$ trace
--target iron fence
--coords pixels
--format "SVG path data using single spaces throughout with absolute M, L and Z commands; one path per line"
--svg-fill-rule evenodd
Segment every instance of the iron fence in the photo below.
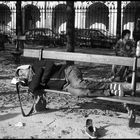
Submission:
M 31 4 L 26 6 L 22 8 L 22 22 L 23 34 L 26 30 L 30 29 L 39 28 L 48 28 L 52 29 L 55 33 L 65 33 L 66 31 L 66 23 L 67 19 L 66 12 L 66 3 L 62 3 L 55 6 L 51 6 L 47 5 L 46 7 L 42 6 L 34 5 Z M 98 2 L 96 3 L 91 5 L 87 7 L 88 6 L 76 6 L 75 9 L 75 28 L 85 29 L 93 29 L 95 28 L 110 31 L 108 32 L 116 36 L 117 20 L 117 11 L 117 7 L 115 6 L 108 7 L 103 3 Z M 1 3 L 0 6 L 0 26 L 1 30 L 6 30 L 8 25 L 11 29 L 15 29 L 16 27 L 16 9 L 14 8 L 6 8 L 1 6 Z M 132 31 L 134 30 L 135 16 L 135 14 L 136 10 L 134 6 L 127 6 L 120 11 L 122 11 L 121 16 L 121 30 L 125 29 L 129 29 Z

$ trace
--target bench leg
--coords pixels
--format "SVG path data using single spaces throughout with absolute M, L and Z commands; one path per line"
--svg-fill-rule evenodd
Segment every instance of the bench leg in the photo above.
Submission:
M 133 127 L 135 123 L 136 118 L 135 109 L 134 108 L 130 110 L 129 123 L 129 127 Z
M 128 125 L 129 127 L 133 127 L 135 123 L 136 117 L 135 110 L 135 106 L 133 105 L 128 104 L 124 104 L 126 109 L 127 109 L 128 113 L 128 118 L 129 116 L 128 120 L 129 119 Z

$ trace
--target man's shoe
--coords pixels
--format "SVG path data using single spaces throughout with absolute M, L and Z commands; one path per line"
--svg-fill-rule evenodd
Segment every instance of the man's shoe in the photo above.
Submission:
M 86 129 L 85 133 L 91 138 L 93 139 L 97 138 L 97 128 L 95 127 L 93 127 L 92 120 L 91 119 L 87 119 L 86 122 Z

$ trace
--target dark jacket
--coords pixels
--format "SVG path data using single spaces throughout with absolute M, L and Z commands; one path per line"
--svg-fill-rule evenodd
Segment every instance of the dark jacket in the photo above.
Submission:
M 29 89 L 33 92 L 38 89 L 42 88 L 55 89 L 59 90 L 63 89 L 63 87 L 66 82 L 65 78 L 65 74 L 64 69 L 68 66 L 64 65 L 60 64 L 61 65 L 56 65 L 53 61 L 49 60 L 40 60 L 42 61 L 38 61 L 34 63 L 32 67 L 33 67 L 33 72 L 34 70 L 35 74 L 32 79 L 31 83 L 29 85 Z

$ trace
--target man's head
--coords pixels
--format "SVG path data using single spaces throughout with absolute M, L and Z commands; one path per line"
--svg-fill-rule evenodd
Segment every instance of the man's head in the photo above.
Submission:
M 122 35 L 122 39 L 128 40 L 130 38 L 130 34 L 131 34 L 130 30 L 126 29 L 127 30 L 123 30 Z

